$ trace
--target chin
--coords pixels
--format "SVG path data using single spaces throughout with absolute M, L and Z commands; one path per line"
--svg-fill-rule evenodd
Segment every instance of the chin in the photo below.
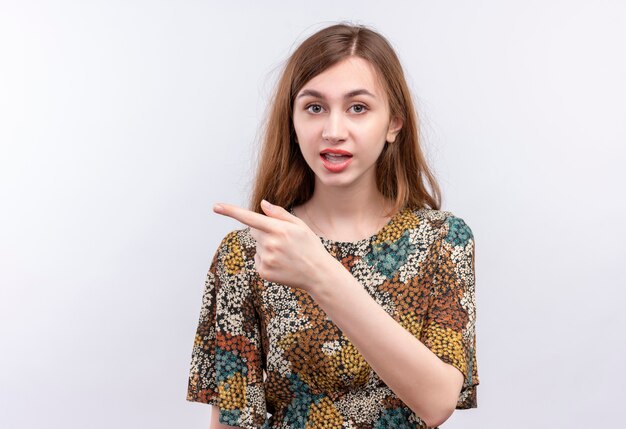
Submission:
M 347 188 L 355 183 L 355 178 L 351 176 L 345 175 L 341 175 L 325 172 L 328 174 L 322 174 L 322 175 L 315 173 L 316 178 L 316 182 L 324 186 L 332 187 Z

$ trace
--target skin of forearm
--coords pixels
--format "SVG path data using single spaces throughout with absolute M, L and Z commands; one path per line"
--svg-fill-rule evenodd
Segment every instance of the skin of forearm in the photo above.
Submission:
M 443 423 L 453 413 L 461 386 L 462 376 L 456 368 L 444 362 L 419 340 L 396 321 L 375 301 L 358 281 L 339 261 L 330 256 L 324 263 L 324 268 L 316 271 L 315 275 L 309 277 L 311 283 L 308 289 L 311 296 L 353 344 L 376 373 L 398 397 L 418 415 L 430 427 Z

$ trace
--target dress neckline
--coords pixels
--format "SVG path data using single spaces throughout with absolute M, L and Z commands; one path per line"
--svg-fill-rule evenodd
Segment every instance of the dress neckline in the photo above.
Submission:
M 358 246 L 362 244 L 366 244 L 376 240 L 379 236 L 393 224 L 402 214 L 406 212 L 411 209 L 404 207 L 396 212 L 378 231 L 368 237 L 353 241 L 341 241 L 330 239 L 318 234 L 316 234 L 321 241 L 326 244 L 330 244 L 338 246 Z M 292 215 L 297 216 L 294 211 L 292 205 L 289 209 L 289 211 Z

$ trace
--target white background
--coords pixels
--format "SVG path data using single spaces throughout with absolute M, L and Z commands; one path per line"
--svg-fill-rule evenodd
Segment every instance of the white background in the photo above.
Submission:
M 467 221 L 476 239 L 478 391 L 479 409 L 456 411 L 444 427 L 466 429 L 619 427 L 625 380 L 624 290 L 626 146 L 626 5 L 619 1 L 320 1 L 314 2 L 102 1 L 18 1 L 0 1 L 0 428 L 208 428 L 210 406 L 185 401 L 190 358 L 206 270 L 221 238 L 239 224 L 211 213 L 212 204 L 219 201 L 246 205 L 261 121 L 279 68 L 298 43 L 320 28 L 342 20 L 369 25 L 387 37 L 399 53 L 418 106 L 426 151 L 444 191 L 444 208 Z

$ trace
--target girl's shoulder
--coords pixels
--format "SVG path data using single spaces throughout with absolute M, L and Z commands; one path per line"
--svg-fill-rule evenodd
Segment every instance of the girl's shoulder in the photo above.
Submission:
M 449 210 L 441 210 L 435 209 L 423 208 L 413 210 L 414 214 L 427 222 L 434 228 L 439 229 L 441 238 L 449 241 L 451 236 L 463 235 L 472 241 L 474 236 L 472 230 L 465 220 L 464 218 Z
M 464 219 L 455 212 L 448 210 L 435 209 L 425 208 L 415 209 L 412 212 L 416 215 L 426 220 L 436 222 L 452 222 L 463 221 Z
M 412 212 L 416 215 L 430 221 L 442 221 L 446 220 L 449 216 L 454 216 L 453 212 L 446 210 L 426 208 L 421 208 L 417 209 L 413 209 Z
M 250 226 L 240 228 L 231 230 L 225 234 L 220 244 L 221 247 L 226 246 L 234 250 L 235 252 L 244 251 L 244 250 L 254 248 L 256 243 L 254 239 L 250 233 Z

